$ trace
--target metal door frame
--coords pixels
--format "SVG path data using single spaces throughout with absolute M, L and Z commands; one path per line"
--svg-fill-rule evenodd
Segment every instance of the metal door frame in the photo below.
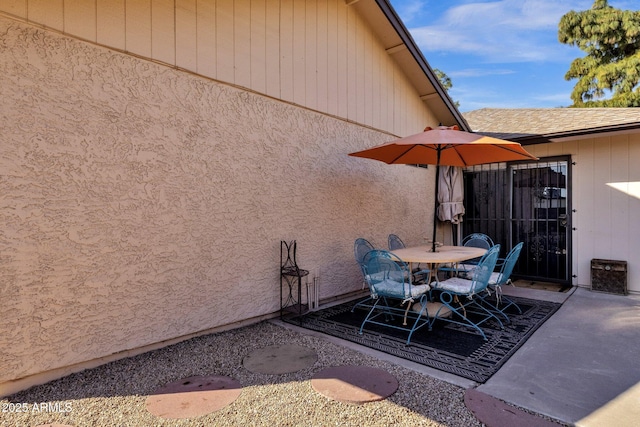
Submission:
M 543 280 L 571 286 L 573 274 L 572 269 L 573 250 L 572 249 L 572 215 L 574 212 L 572 206 L 572 165 L 571 156 L 566 155 L 562 156 L 554 156 L 541 158 L 534 162 L 530 161 L 514 162 L 507 163 L 509 186 L 510 190 L 509 199 L 509 221 L 511 225 L 508 229 L 510 246 L 514 246 L 513 225 L 517 220 L 513 218 L 513 205 L 514 199 L 513 190 L 514 188 L 513 183 L 514 171 L 518 169 L 526 169 L 528 165 L 532 170 L 548 164 L 556 164 L 562 162 L 566 163 L 566 203 L 565 248 L 566 252 L 565 263 L 565 271 L 564 278 L 557 278 L 538 276 L 517 275 L 521 278 Z
M 493 207 L 500 210 L 505 217 L 486 218 L 480 217 L 470 217 L 468 222 L 465 218 L 462 223 L 464 231 L 463 235 L 472 232 L 484 232 L 491 235 L 491 230 L 502 235 L 506 247 L 501 250 L 503 256 L 515 245 L 514 226 L 518 220 L 513 218 L 514 200 L 514 171 L 518 169 L 535 169 L 561 162 L 566 163 L 566 177 L 565 181 L 566 193 L 566 202 L 565 206 L 566 216 L 565 235 L 566 254 L 563 278 L 546 277 L 539 275 L 514 274 L 514 277 L 558 283 L 571 286 L 573 277 L 572 266 L 573 253 L 572 246 L 572 217 L 573 212 L 572 203 L 572 163 L 570 155 L 545 157 L 537 161 L 524 161 L 493 164 L 467 168 L 465 172 L 474 173 L 488 172 L 487 177 L 491 177 L 491 172 L 504 170 L 504 176 L 495 175 L 497 181 L 491 182 L 485 182 L 484 186 L 489 185 L 495 185 L 495 188 L 489 188 L 489 192 L 503 188 L 504 192 L 502 199 L 488 199 L 493 203 L 498 203 Z M 472 181 L 467 182 L 467 176 L 465 173 L 465 207 L 476 207 L 475 202 L 467 199 L 477 196 L 468 194 L 473 191 Z M 482 176 L 478 182 L 482 184 Z M 549 227 L 549 222 L 544 223 Z M 503 202 L 505 206 L 497 202 Z

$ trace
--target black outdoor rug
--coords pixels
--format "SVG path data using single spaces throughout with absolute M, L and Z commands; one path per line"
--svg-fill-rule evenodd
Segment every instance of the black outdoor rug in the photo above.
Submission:
M 406 344 L 408 332 L 382 326 L 367 324 L 361 336 L 358 330 L 369 309 L 357 308 L 353 314 L 351 310 L 359 300 L 341 304 L 306 314 L 302 316 L 285 319 L 289 323 L 337 337 L 408 360 L 481 383 L 487 381 L 546 320 L 561 307 L 558 303 L 511 297 L 520 307 L 523 314 L 519 314 L 512 306 L 508 311 L 510 323 L 503 322 L 504 329 L 500 329 L 496 322 L 491 321 L 484 323 L 482 328 L 487 337 L 487 342 L 473 329 L 437 319 L 430 332 L 426 326 L 414 332 L 410 346 Z M 402 322 L 401 316 L 396 316 L 396 321 Z

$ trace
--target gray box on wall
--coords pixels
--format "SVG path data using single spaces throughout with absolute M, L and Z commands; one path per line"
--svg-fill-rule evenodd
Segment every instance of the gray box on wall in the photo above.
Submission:
M 593 291 L 604 292 L 618 294 L 627 295 L 627 261 L 599 259 L 591 259 L 591 287 Z

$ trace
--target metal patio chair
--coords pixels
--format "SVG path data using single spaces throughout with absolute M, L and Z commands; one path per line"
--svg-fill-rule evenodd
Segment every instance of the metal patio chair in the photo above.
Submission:
M 510 278 L 516 263 L 520 255 L 523 245 L 523 241 L 514 246 L 505 259 L 498 259 L 496 267 L 500 267 L 500 270 L 492 273 L 489 280 L 488 289 L 493 290 L 496 300 L 495 305 L 487 301 L 482 295 L 481 297 L 486 304 L 488 308 L 502 314 L 508 323 L 510 321 L 506 311 L 509 307 L 515 307 L 519 314 L 523 312 L 514 301 L 502 294 L 502 286 L 512 283 Z
M 490 279 L 495 267 L 500 249 L 500 245 L 495 245 L 488 250 L 479 263 L 470 273 L 470 280 L 458 277 L 453 277 L 443 281 L 435 281 L 431 283 L 432 291 L 440 291 L 440 302 L 452 312 L 449 318 L 439 317 L 439 311 L 435 313 L 434 320 L 438 319 L 473 328 L 479 332 L 486 341 L 487 337 L 479 326 L 492 319 L 503 329 L 503 324 L 493 312 L 485 307 L 479 294 L 486 292 Z M 468 314 L 472 314 L 474 318 L 469 318 Z
M 367 324 L 373 324 L 401 330 L 409 332 L 406 343 L 410 344 L 412 335 L 416 330 L 425 326 L 430 327 L 430 321 L 427 311 L 427 294 L 430 288 L 428 284 L 414 285 L 408 280 L 409 270 L 406 263 L 389 251 L 383 250 L 373 250 L 366 255 L 365 276 L 374 302 L 360 328 L 360 335 Z M 412 304 L 416 301 L 420 302 L 420 310 L 416 312 L 411 310 Z M 402 324 L 396 316 L 402 316 Z
M 395 234 L 389 234 L 388 239 L 388 246 L 390 251 L 393 251 L 397 249 L 401 249 L 407 247 L 404 243 L 400 238 L 400 237 Z
M 483 233 L 471 233 L 463 238 L 462 242 L 462 246 L 482 248 L 487 250 L 495 245 L 492 239 L 487 235 Z M 439 268 L 439 271 L 449 272 L 452 276 L 460 276 L 464 277 L 480 262 L 480 258 L 475 258 L 455 265 L 443 266 Z
M 373 245 L 366 239 L 362 238 L 357 238 L 354 243 L 354 256 L 356 261 L 360 267 L 362 271 L 363 275 L 363 281 L 364 279 L 364 259 L 366 254 L 371 251 L 375 249 Z M 363 282 L 363 289 L 366 284 L 367 283 Z
M 365 257 L 370 251 L 374 250 L 374 246 L 365 238 L 357 238 L 354 243 L 354 253 L 355 259 L 357 263 L 361 270 L 363 279 L 363 289 L 368 286 L 365 276 Z M 359 302 L 352 307 L 352 313 L 357 307 L 364 306 L 369 307 L 372 300 L 370 297 Z
M 429 268 L 426 268 L 419 264 L 412 269 L 412 275 L 413 283 L 423 283 L 428 279 L 431 272 Z M 393 252 L 394 250 L 406 248 L 406 246 L 399 236 L 395 234 L 388 234 L 388 244 L 389 250 Z

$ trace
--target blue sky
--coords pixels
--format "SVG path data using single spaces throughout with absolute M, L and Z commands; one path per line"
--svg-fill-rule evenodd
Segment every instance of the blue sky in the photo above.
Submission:
M 584 56 L 584 52 L 576 47 L 561 44 L 557 38 L 558 26 L 561 16 L 571 10 L 580 11 L 590 9 L 594 0 L 389 0 L 401 18 L 432 68 L 439 68 L 451 78 L 453 86 L 449 93 L 453 100 L 460 103 L 460 111 L 465 112 L 481 108 L 535 108 L 566 107 L 572 104 L 570 95 L 576 80 L 567 81 L 563 78 L 573 59 Z M 609 0 L 609 5 L 616 8 L 634 10 L 640 9 L 640 0 Z

